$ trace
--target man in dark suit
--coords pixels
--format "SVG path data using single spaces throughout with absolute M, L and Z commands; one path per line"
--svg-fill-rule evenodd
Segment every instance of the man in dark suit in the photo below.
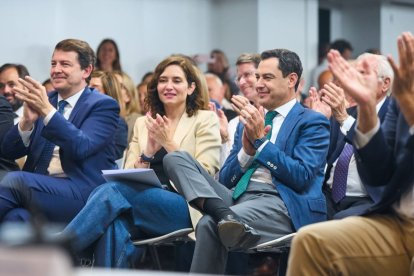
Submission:
M 26 220 L 28 215 L 25 208 L 35 205 L 50 220 L 57 222 L 69 222 L 84 205 L 91 191 L 104 181 L 100 170 L 115 168 L 114 143 L 113 138 L 119 118 L 119 106 L 112 98 L 90 90 L 87 84 L 95 62 L 94 52 L 86 42 L 67 38 L 56 45 L 52 58 L 50 71 L 52 83 L 56 90 L 48 95 L 44 87 L 37 81 L 29 77 L 18 80 L 26 89 L 16 87 L 12 88 L 18 99 L 24 102 L 23 118 L 6 135 L 2 144 L 2 152 L 7 158 L 16 159 L 27 154 L 27 159 L 22 172 L 9 172 L 0 183 L 0 220 Z
M 357 170 L 356 162 L 352 147 L 352 143 L 357 113 L 357 107 L 355 106 L 345 109 L 345 95 L 343 89 L 333 83 L 328 83 L 320 91 L 322 101 L 331 107 L 333 116 L 331 118 L 330 145 L 327 160 L 327 167 L 324 184 L 324 191 L 327 198 L 328 218 L 342 218 L 347 216 L 359 214 L 380 200 L 383 188 L 364 185 L 361 180 Z M 381 123 L 385 119 L 385 115 L 388 108 L 389 100 L 387 96 L 390 92 L 393 79 L 393 71 L 385 56 L 370 54 L 365 53 L 358 57 L 355 64 L 357 70 L 364 73 L 363 65 L 366 61 L 378 73 L 380 82 L 377 88 L 376 95 L 376 108 Z
M 259 109 L 250 104 L 249 100 L 240 96 L 234 96 L 232 102 L 239 110 L 241 123 L 236 133 L 234 146 L 220 173 L 220 183 L 211 178 L 199 164 L 187 154 L 178 152 L 167 155 L 164 160 L 164 166 L 170 178 L 180 192 L 192 204 L 200 209 L 205 214 L 198 223 L 196 229 L 196 244 L 191 268 L 191 272 L 223 274 L 229 250 L 245 249 L 255 245 L 293 232 L 306 224 L 326 220 L 326 205 L 322 191 L 323 173 L 329 141 L 329 122 L 323 115 L 301 106 L 296 100 L 296 91 L 302 71 L 302 67 L 299 57 L 293 52 L 282 48 L 263 52 L 256 75 L 258 80 L 256 87 L 258 93 Z
M 23 102 L 15 96 L 15 92 L 13 92 L 13 88 L 17 87 L 25 89 L 23 85 L 17 80 L 20 78 L 24 78 L 29 75 L 27 68 L 23 65 L 19 64 L 7 63 L 0 66 L 0 94 L 5 97 L 12 107 L 15 116 L 14 120 L 14 124 L 18 123 L 23 114 Z
M 3 139 L 3 138 L 9 129 L 13 127 L 14 123 L 13 124 L 14 115 L 11 106 L 6 99 L 6 98 L 0 95 L 0 145 Z M 17 165 L 14 160 L 3 157 L 0 149 L 0 182 L 8 171 L 18 170 L 19 169 Z
M 376 186 L 385 185 L 385 190 L 380 201 L 365 212 L 365 217 L 352 217 L 313 225 L 301 229 L 293 240 L 288 269 L 288 275 L 409 275 L 414 251 L 414 140 L 414 36 L 410 33 L 404 33 L 398 38 L 399 68 L 393 59 L 389 58 L 394 74 L 393 94 L 394 98 L 389 105 L 385 121 L 380 127 L 376 109 L 375 91 L 379 83 L 379 76 L 368 63 L 363 63 L 364 75 L 347 64 L 336 51 L 331 51 L 328 55 L 330 69 L 344 87 L 346 92 L 357 102 L 359 110 L 354 139 L 356 150 L 358 170 L 362 180 L 367 185 Z

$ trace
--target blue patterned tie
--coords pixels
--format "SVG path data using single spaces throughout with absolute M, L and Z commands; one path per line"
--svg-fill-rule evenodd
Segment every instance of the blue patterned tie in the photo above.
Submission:
M 246 191 L 251 177 L 255 171 L 259 166 L 258 162 L 253 162 L 252 164 L 247 171 L 246 171 L 237 184 L 233 192 L 233 199 L 236 200 Z M 278 113 L 275 111 L 271 111 L 266 113 L 265 120 L 265 126 L 270 125 L 271 127 L 270 131 L 267 134 L 267 139 L 270 139 L 272 131 L 273 121 L 273 120 L 276 116 Z
M 54 144 L 48 140 L 46 140 L 44 147 L 39 159 L 36 167 L 34 171 L 35 173 L 44 174 L 49 174 L 47 170 L 49 166 L 50 162 L 52 158 L 54 147 L 55 149 L 55 144 Z M 58 112 L 62 114 L 63 114 L 64 109 L 68 102 L 64 100 L 61 100 L 58 104 Z
M 337 203 L 345 197 L 346 193 L 347 182 L 348 172 L 350 160 L 353 154 L 353 148 L 352 144 L 346 143 L 339 157 L 335 167 L 333 180 L 332 187 L 332 197 L 335 203 Z

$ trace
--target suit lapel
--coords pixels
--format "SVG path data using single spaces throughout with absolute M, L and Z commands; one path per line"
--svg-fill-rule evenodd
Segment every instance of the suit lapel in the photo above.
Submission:
M 192 127 L 195 122 L 195 118 L 196 114 L 191 117 L 190 118 L 186 112 L 184 112 L 176 128 L 173 139 L 177 144 L 181 145 L 181 143 L 188 133 L 191 128 L 192 130 Z
M 91 91 L 88 87 L 86 87 L 79 98 L 70 115 L 68 121 L 72 122 L 73 123 L 74 122 L 76 117 L 84 111 L 86 110 L 90 110 L 85 106 L 88 104 L 87 98 L 88 100 L 88 98 L 92 92 Z
M 386 113 L 387 113 L 389 101 L 389 97 L 386 97 L 386 98 L 378 113 L 378 116 L 382 124 L 383 120 L 384 121 Z
M 301 118 L 300 114 L 301 115 L 304 111 L 304 108 L 298 103 L 296 103 L 290 111 L 283 122 L 278 134 L 277 137 L 275 144 L 278 145 L 281 150 L 285 148 L 287 140 L 289 139 L 289 137 L 297 123 Z

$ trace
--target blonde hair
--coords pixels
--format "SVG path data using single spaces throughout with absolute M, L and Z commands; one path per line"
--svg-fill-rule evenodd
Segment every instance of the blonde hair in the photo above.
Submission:
M 91 75 L 91 78 L 100 78 L 102 82 L 102 86 L 104 91 L 100 91 L 102 92 L 116 100 L 118 102 L 120 109 L 120 115 L 123 119 L 126 115 L 126 111 L 125 104 L 122 98 L 121 89 L 121 85 L 113 72 L 107 72 L 99 70 L 94 70 Z
M 126 114 L 127 116 L 133 113 L 141 113 L 141 108 L 139 102 L 139 97 L 137 89 L 134 82 L 131 77 L 127 74 L 123 72 L 119 73 L 117 73 L 121 75 L 123 81 L 123 85 L 130 99 L 130 101 L 124 105 L 126 105 Z

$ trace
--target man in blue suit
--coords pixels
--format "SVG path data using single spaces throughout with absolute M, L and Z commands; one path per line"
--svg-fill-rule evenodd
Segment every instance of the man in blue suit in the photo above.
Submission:
M 296 91 L 302 71 L 302 65 L 296 53 L 283 49 L 276 49 L 263 52 L 256 76 L 258 80 L 256 87 L 261 107 L 257 109 L 244 97 L 234 96 L 232 100 L 240 115 L 240 123 L 236 132 L 234 146 L 220 173 L 220 184 L 210 177 L 195 160 L 185 153 L 171 153 L 164 158 L 164 166 L 170 178 L 180 192 L 194 206 L 200 209 L 204 214 L 196 228 L 196 244 L 191 268 L 191 272 L 223 274 L 229 250 L 245 249 L 255 245 L 293 232 L 305 225 L 327 219 L 325 199 L 322 193 L 323 172 L 329 143 L 329 122 L 323 115 L 302 107 L 296 100 Z M 263 108 L 267 109 L 266 115 Z
M 328 214 L 328 218 L 342 218 L 347 216 L 360 214 L 380 200 L 383 191 L 383 187 L 374 187 L 363 184 L 357 170 L 355 155 L 353 154 L 352 145 L 357 114 L 357 106 L 355 106 L 345 109 L 345 95 L 343 89 L 333 83 L 328 83 L 320 91 L 322 101 L 327 104 L 332 108 L 330 144 L 327 160 L 327 168 L 325 176 L 324 189 L 327 198 Z M 367 61 L 378 74 L 380 83 L 377 87 L 376 92 L 376 108 L 380 121 L 383 122 L 388 109 L 389 99 L 387 96 L 391 90 L 393 78 L 393 72 L 391 67 L 385 56 L 366 53 L 358 57 L 355 64 L 358 71 L 364 72 L 363 65 Z M 346 175 L 342 180 L 340 176 L 343 173 Z M 344 185 L 342 192 L 339 185 Z M 345 161 L 347 166 L 343 167 Z
M 112 98 L 90 90 L 87 85 L 95 62 L 94 52 L 86 42 L 74 39 L 66 39 L 56 45 L 52 58 L 50 75 L 55 91 L 47 95 L 45 88 L 37 81 L 28 76 L 18 81 L 27 89 L 15 87 L 16 97 L 24 102 L 23 116 L 19 123 L 7 133 L 2 144 L 2 152 L 6 158 L 16 159 L 28 155 L 22 172 L 9 172 L 0 183 L 0 218 L 2 222 L 12 220 L 27 220 L 28 216 L 27 208 L 35 207 L 50 220 L 57 222 L 69 222 L 84 205 L 91 191 L 105 180 L 101 177 L 101 169 L 112 169 L 115 165 L 113 136 L 116 130 L 119 116 L 119 106 Z
M 414 36 L 410 33 L 404 33 L 398 38 L 399 68 L 393 59 L 389 58 L 394 74 L 393 94 L 384 123 L 380 126 L 375 106 L 375 91 L 379 83 L 378 73 L 367 63 L 364 64 L 364 75 L 349 66 L 334 50 L 328 54 L 329 65 L 335 77 L 339 79 L 345 90 L 358 103 L 359 109 L 354 139 L 356 150 L 358 170 L 362 180 L 366 185 L 377 186 L 385 185 L 385 190 L 380 201 L 365 212 L 363 217 L 353 217 L 312 225 L 301 229 L 293 241 L 287 275 L 410 275 L 410 262 L 413 267 L 414 245 L 414 135 Z

